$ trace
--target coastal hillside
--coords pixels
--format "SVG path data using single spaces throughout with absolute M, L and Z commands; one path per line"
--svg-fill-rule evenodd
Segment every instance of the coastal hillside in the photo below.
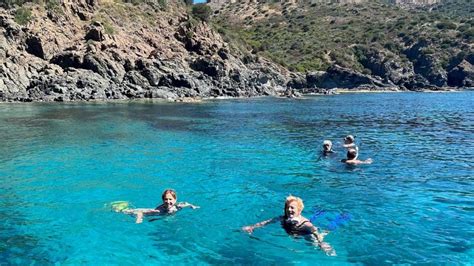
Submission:
M 0 3 L 0 101 L 65 101 L 145 98 L 162 98 L 176 100 L 185 98 L 214 97 L 222 96 L 237 97 L 263 95 L 277 95 L 285 92 L 290 73 L 284 68 L 265 59 L 244 51 L 232 51 L 218 33 L 208 26 L 199 12 L 192 13 L 191 7 L 186 5 L 184 1 L 156 1 L 68 0 L 20 1 L 11 0 Z
M 0 2 L 0 101 L 66 101 L 153 98 L 176 100 L 219 97 L 246 97 L 266 95 L 291 96 L 312 92 L 326 93 L 334 88 L 392 90 L 441 89 L 447 87 L 463 88 L 473 86 L 474 75 L 473 30 L 472 6 L 469 0 L 444 1 L 432 0 L 368 1 L 362 0 L 316 1 L 238 1 L 212 0 L 207 4 L 192 5 L 191 1 L 147 0 L 7 0 Z
M 416 90 L 421 88 L 458 87 L 474 87 L 474 54 L 473 50 L 474 32 L 473 6 L 471 0 L 431 1 L 267 1 L 210 1 L 214 11 L 214 23 L 219 32 L 234 43 L 238 43 L 244 49 L 251 49 L 254 54 L 269 58 L 292 71 L 302 73 L 303 77 L 292 82 L 294 87 L 321 87 L 326 88 L 359 86 L 365 81 L 344 78 L 353 75 L 365 75 L 379 81 L 381 86 L 388 86 Z M 320 79 L 321 73 L 331 73 L 345 71 L 342 79 L 334 79 L 329 82 Z

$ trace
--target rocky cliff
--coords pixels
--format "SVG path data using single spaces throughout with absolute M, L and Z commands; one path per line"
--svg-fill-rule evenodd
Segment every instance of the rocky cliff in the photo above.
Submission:
M 334 3 L 339 1 L 317 1 L 266 1 L 222 2 L 214 6 L 214 22 L 221 27 L 219 31 L 231 39 L 241 42 L 256 54 L 268 57 L 300 75 L 295 74 L 289 85 L 296 88 L 374 87 L 419 90 L 428 88 L 435 89 L 450 87 L 474 87 L 472 71 L 474 62 L 474 21 L 472 17 L 472 3 L 468 0 L 458 0 L 441 2 L 436 0 L 364 1 L 354 4 L 351 0 L 339 5 Z M 401 8 L 388 2 L 404 5 L 414 5 Z
M 410 89 L 473 86 L 472 19 L 463 19 L 453 24 L 443 18 L 417 26 L 403 13 L 385 12 L 386 5 L 317 5 L 295 1 L 282 4 L 267 4 L 256 1 L 219 3 L 212 25 L 192 17 L 188 8 L 180 1 L 135 1 L 143 4 L 133 4 L 109 0 L 45 0 L 46 4 L 26 4 L 12 8 L 0 8 L 0 101 L 65 101 L 152 98 L 179 100 L 184 98 L 245 97 L 264 95 L 278 95 L 293 96 L 301 92 L 325 92 L 334 88 L 371 89 Z M 440 30 L 434 35 L 418 36 L 415 31 L 408 34 L 389 31 L 407 24 L 412 29 L 420 29 L 433 24 Z M 360 36 L 346 37 L 354 33 L 359 22 L 363 25 L 377 24 L 378 29 L 362 28 Z M 386 25 L 377 21 L 377 12 L 388 18 Z M 376 31 L 384 31 L 385 37 Z M 456 15 L 464 13 L 463 8 Z
M 134 5 L 112 1 L 70 0 L 53 7 L 31 4 L 15 9 L 0 9 L 0 101 L 60 101 L 151 98 L 179 99 L 189 97 L 216 97 L 220 96 L 241 97 L 261 95 L 277 95 L 285 91 L 290 72 L 269 61 L 250 54 L 232 52 L 226 42 L 204 22 L 198 21 L 188 16 L 185 5 L 171 1 L 162 5 Z M 18 23 L 19 9 L 32 12 L 24 25 Z

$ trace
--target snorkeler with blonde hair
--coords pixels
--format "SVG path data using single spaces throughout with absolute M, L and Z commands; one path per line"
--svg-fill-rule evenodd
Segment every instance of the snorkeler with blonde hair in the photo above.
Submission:
M 263 227 L 269 224 L 279 222 L 288 234 L 293 235 L 309 236 L 312 242 L 324 251 L 328 256 L 335 256 L 336 254 L 335 250 L 327 243 L 323 241 L 324 237 L 327 233 L 320 233 L 318 228 L 312 224 L 310 220 L 302 216 L 301 214 L 304 208 L 303 202 L 301 198 L 293 196 L 288 196 L 285 201 L 284 215 L 280 216 L 257 223 L 256 224 L 242 227 L 242 230 L 247 232 L 250 234 L 257 228 Z
M 366 164 L 370 164 L 374 161 L 370 158 L 366 160 L 359 160 L 357 159 L 358 155 L 358 150 L 354 149 L 355 148 L 350 148 L 347 152 L 347 159 L 345 159 L 341 160 L 341 162 L 352 165 Z
M 117 212 L 121 212 L 127 214 L 136 215 L 136 223 L 142 223 L 144 215 L 157 215 L 172 214 L 184 208 L 189 207 L 193 209 L 196 209 L 200 207 L 186 202 L 181 202 L 177 203 L 177 197 L 176 192 L 172 189 L 166 189 L 162 194 L 162 204 L 153 209 L 141 208 L 132 209 L 122 205 L 118 208 L 112 206 L 113 210 Z

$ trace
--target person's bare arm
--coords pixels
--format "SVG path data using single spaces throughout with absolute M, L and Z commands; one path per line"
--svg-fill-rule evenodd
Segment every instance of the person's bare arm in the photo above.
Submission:
M 326 253 L 326 255 L 331 256 L 336 256 L 336 253 L 332 246 L 330 245 L 326 242 L 324 242 L 324 238 L 328 233 L 327 231 L 325 232 L 320 233 L 317 227 L 313 226 L 314 229 L 312 235 L 311 235 L 314 245 L 318 246 L 318 247 Z
M 162 211 L 155 209 L 149 209 L 143 208 L 140 208 L 136 209 L 129 209 L 122 211 L 123 213 L 128 214 L 135 215 L 136 217 L 136 223 L 142 223 L 144 215 L 157 214 L 158 214 Z
M 182 208 L 190 207 L 190 208 L 194 209 L 201 208 L 198 206 L 194 205 L 187 202 L 181 202 L 183 203 L 179 203 L 177 206 L 177 207 Z
M 268 224 L 273 223 L 281 219 L 279 218 L 281 217 L 276 217 L 274 218 L 273 218 L 257 223 L 256 224 L 242 227 L 242 230 L 251 234 L 255 228 L 258 228 L 266 226 Z

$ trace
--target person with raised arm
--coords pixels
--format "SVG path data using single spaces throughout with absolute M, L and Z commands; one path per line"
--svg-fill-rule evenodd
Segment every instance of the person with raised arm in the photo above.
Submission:
M 256 228 L 260 228 L 272 223 L 280 222 L 282 226 L 288 234 L 293 235 L 309 236 L 310 240 L 317 246 L 323 250 L 328 256 L 335 256 L 336 254 L 335 250 L 327 243 L 323 241 L 324 237 L 327 233 L 321 233 L 317 227 L 312 224 L 309 220 L 301 215 L 304 208 L 303 202 L 301 198 L 293 196 L 288 196 L 285 201 L 284 215 L 280 216 L 257 223 L 256 224 L 242 227 L 242 230 L 251 234 Z

